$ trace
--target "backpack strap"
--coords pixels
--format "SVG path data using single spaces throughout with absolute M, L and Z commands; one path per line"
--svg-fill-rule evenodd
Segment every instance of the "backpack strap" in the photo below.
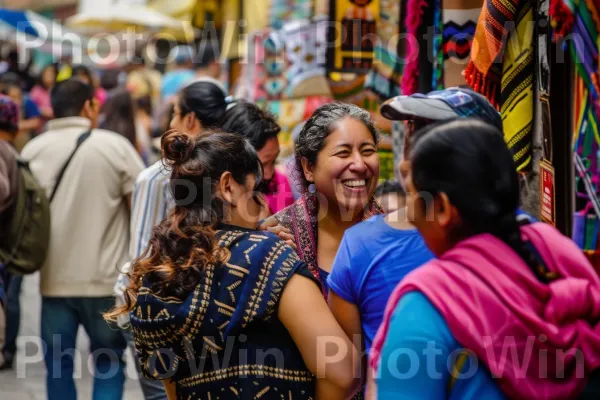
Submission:
M 76 146 L 59 172 L 57 176 L 55 184 L 53 189 L 49 198 L 49 202 L 51 203 L 54 197 L 61 182 L 65 172 L 73 157 L 81 145 L 90 137 L 91 133 L 91 128 L 90 130 L 80 135 L 77 141 Z

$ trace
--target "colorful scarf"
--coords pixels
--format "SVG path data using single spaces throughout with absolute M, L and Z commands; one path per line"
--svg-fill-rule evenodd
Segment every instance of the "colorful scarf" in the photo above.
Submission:
M 380 353 L 390 325 L 390 318 L 404 294 L 414 291 L 423 293 L 442 316 L 458 343 L 470 350 L 485 364 L 496 379 L 503 393 L 510 398 L 533 398 L 556 399 L 576 398 L 585 386 L 588 379 L 576 376 L 582 367 L 586 377 L 600 365 L 600 279 L 576 245 L 550 225 L 537 223 L 520 228 L 523 238 L 532 244 L 549 271 L 558 277 L 548 283 L 541 282 L 519 256 L 503 242 L 489 234 L 482 234 L 465 240 L 436 260 L 431 261 L 406 277 L 395 290 L 387 305 L 383 322 L 376 336 L 371 353 L 371 367 L 377 369 Z M 584 358 L 583 364 L 574 353 L 578 349 Z
M 466 70 L 466 81 L 476 91 L 486 96 L 495 107 L 499 108 L 502 115 L 505 140 L 513 155 L 518 171 L 523 171 L 531 164 L 532 148 L 533 106 L 533 80 L 534 72 L 533 51 L 534 19 L 530 0 L 486 0 L 481 13 L 472 46 L 471 59 Z M 505 46 L 502 39 L 508 34 L 508 40 Z M 516 26 L 516 30 L 509 30 L 510 26 Z
M 294 236 L 298 255 L 308 266 L 310 270 L 318 281 L 321 282 L 321 278 L 317 262 L 318 206 L 317 196 L 308 194 L 304 194 L 295 203 L 276 214 L 274 216 L 281 225 L 291 231 Z M 365 208 L 360 220 L 365 220 L 370 218 L 375 215 L 382 214 L 383 210 L 374 198 L 373 198 Z M 327 298 L 328 294 L 322 286 L 324 298 Z

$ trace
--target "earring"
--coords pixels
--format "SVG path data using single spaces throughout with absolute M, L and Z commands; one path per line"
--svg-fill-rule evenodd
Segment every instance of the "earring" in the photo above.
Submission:
M 309 194 L 314 195 L 316 192 L 316 187 L 314 183 L 312 183 L 308 186 L 308 190 Z

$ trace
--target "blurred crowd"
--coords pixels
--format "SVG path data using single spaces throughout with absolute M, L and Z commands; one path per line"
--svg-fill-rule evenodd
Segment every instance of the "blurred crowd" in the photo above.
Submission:
M 380 110 L 385 119 L 406 122 L 402 160 L 398 166 L 401 181 L 379 182 L 379 133 L 368 112 L 352 104 L 330 102 L 293 130 L 294 154 L 281 158 L 277 117 L 255 104 L 232 97 L 220 79 L 219 56 L 208 45 L 200 52 L 187 45 L 172 49 L 173 66 L 164 75 L 146 65 L 141 55 L 120 70 L 96 70 L 64 60 L 44 67 L 32 78 L 29 66 L 19 66 L 13 53 L 2 65 L 0 83 L 0 253 L 0 369 L 15 368 L 20 315 L 19 295 L 24 275 L 40 271 L 41 327 L 48 399 L 77 399 L 74 356 L 78 328 L 82 325 L 90 339 L 94 377 L 93 400 L 123 398 L 124 353 L 128 345 L 133 351 L 145 399 L 206 399 L 487 398 L 597 398 L 600 361 L 600 280 L 575 244 L 549 225 L 538 223 L 519 209 L 519 182 L 512 155 L 504 143 L 501 116 L 483 96 L 467 89 L 456 88 L 388 99 Z

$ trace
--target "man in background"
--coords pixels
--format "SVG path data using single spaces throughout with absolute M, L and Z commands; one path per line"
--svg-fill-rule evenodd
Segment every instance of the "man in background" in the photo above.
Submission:
M 125 377 L 123 355 L 127 344 L 120 331 L 103 320 L 102 313 L 114 306 L 113 286 L 118 274 L 117 267 L 128 261 L 130 196 L 137 176 L 144 166 L 137 152 L 127 139 L 114 132 L 96 129 L 99 107 L 91 86 L 76 78 L 57 83 L 51 93 L 51 103 L 56 118 L 48 123 L 48 131 L 29 142 L 23 150 L 22 157 L 29 161 L 31 170 L 51 200 L 51 237 L 48 255 L 40 276 L 40 289 L 42 297 L 41 324 L 41 338 L 46 347 L 45 360 L 47 371 L 47 395 L 49 400 L 75 400 L 77 396 L 73 375 L 77 333 L 79 326 L 83 326 L 90 339 L 90 350 L 94 357 L 95 375 L 94 392 L 96 398 L 121 399 Z M 63 173 L 60 186 L 54 186 L 68 159 L 72 159 Z

